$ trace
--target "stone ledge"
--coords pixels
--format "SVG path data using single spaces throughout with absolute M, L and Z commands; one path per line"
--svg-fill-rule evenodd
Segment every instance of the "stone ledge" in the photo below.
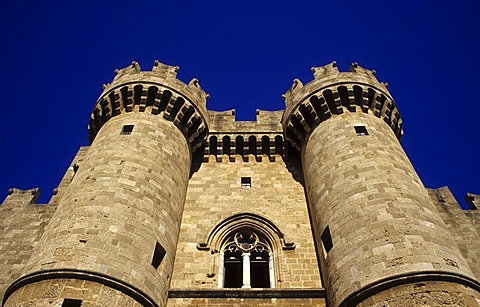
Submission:
M 170 298 L 324 298 L 326 297 L 324 288 L 303 289 L 293 289 L 259 288 L 257 289 L 170 289 L 168 296 Z

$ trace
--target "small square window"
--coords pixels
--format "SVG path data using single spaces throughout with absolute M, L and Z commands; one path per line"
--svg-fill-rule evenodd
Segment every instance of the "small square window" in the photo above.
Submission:
M 367 130 L 365 126 L 354 126 L 357 136 L 364 136 L 369 135 Z
M 241 177 L 241 188 L 247 189 L 251 188 L 251 177 Z
M 65 298 L 61 306 L 64 307 L 80 307 L 82 303 L 82 300 L 74 299 Z
M 134 126 L 135 125 L 124 125 L 122 129 L 122 134 L 125 135 L 130 135 L 132 133 Z

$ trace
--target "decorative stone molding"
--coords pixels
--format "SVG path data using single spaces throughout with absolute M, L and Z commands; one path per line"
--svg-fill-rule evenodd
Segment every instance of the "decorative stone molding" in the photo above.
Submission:
M 347 112 L 357 112 L 372 113 L 376 116 L 383 119 L 391 128 L 399 140 L 403 134 L 401 117 L 396 105 L 387 89 L 388 84 L 378 82 L 373 71 L 362 68 L 357 63 L 353 63 L 349 72 L 339 72 L 335 62 L 325 66 L 312 68 L 315 79 L 304 86 L 300 80 L 295 79 L 290 89 L 283 95 L 286 105 L 282 120 L 282 124 L 286 140 L 299 150 L 309 134 L 322 122 L 332 117 Z
M 286 250 L 292 250 L 296 248 L 295 243 L 286 241 L 284 235 L 276 225 L 267 219 L 259 215 L 251 213 L 241 213 L 230 217 L 217 224 L 210 232 L 206 240 L 197 244 L 197 249 L 206 251 L 210 251 L 213 259 L 210 272 L 207 276 L 211 278 L 219 272 L 219 281 L 223 280 L 222 271 L 218 269 L 218 264 L 223 262 L 223 257 L 222 248 L 235 231 L 236 232 L 247 229 L 257 233 L 266 240 L 265 241 L 271 248 L 272 271 L 271 276 L 276 279 L 281 280 L 281 273 L 279 257 L 279 252 L 281 249 Z M 271 288 L 274 288 L 277 281 L 271 279 Z
M 200 147 L 208 134 L 208 115 L 206 107 L 206 101 L 209 96 L 201 88 L 197 79 L 192 79 L 187 85 L 175 77 L 179 67 L 164 65 L 156 60 L 152 71 L 140 71 L 140 67 L 136 61 L 129 66 L 115 71 L 116 75 L 112 83 L 104 86 L 104 90 L 97 101 L 91 115 L 90 123 L 88 127 L 89 135 L 89 140 L 91 143 L 100 129 L 110 118 L 125 112 L 144 112 L 159 116 L 174 123 L 184 134 L 193 151 Z
M 169 292 L 169 298 L 324 298 L 326 297 L 324 288 L 318 289 L 239 289 L 231 288 L 229 289 L 171 289 Z
M 295 249 L 295 243 L 286 241 L 284 235 L 279 228 L 279 227 L 267 219 L 259 215 L 251 213 L 240 213 L 230 217 L 217 224 L 210 232 L 206 240 L 197 244 L 197 248 L 200 250 L 209 250 L 213 253 L 218 252 L 219 247 L 232 232 L 244 228 L 250 228 L 258 231 L 273 245 L 274 249 L 278 249 L 291 250 Z

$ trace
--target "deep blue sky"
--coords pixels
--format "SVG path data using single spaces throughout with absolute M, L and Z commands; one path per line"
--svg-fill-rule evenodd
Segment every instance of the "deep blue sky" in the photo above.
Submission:
M 101 85 L 112 80 L 114 69 L 124 67 L 136 59 L 144 69 L 151 69 L 155 58 L 167 64 L 180 66 L 179 78 L 187 83 L 194 76 L 211 96 L 207 108 L 214 110 L 237 109 L 237 120 L 253 120 L 256 108 L 272 110 L 284 108 L 281 96 L 290 86 L 295 77 L 306 83 L 312 79 L 310 68 L 336 61 L 342 70 L 347 70 L 352 61 L 377 71 L 378 80 L 387 82 L 403 116 L 405 135 L 401 142 L 427 188 L 449 185 L 461 205 L 466 192 L 480 193 L 480 131 L 478 124 L 480 102 L 477 91 L 480 79 L 480 1 L 474 1 L 390 1 L 308 1 L 169 1 L 113 1 L 109 3 L 98 1 L 4 1 L 0 13 L 0 54 L 2 61 L 0 89 L 1 106 L 0 199 L 4 199 L 10 186 L 24 189 L 40 187 L 43 192 L 41 202 L 47 202 L 80 145 L 88 145 L 86 128 L 91 110 L 101 90 Z

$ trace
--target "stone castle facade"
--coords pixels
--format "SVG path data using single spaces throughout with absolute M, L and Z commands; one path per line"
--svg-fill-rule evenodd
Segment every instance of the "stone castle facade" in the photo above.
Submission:
M 89 127 L 91 145 L 80 149 L 48 204 L 35 204 L 40 191 L 12 189 L 0 208 L 0 290 L 3 306 L 353 306 L 406 306 L 425 305 L 478 306 L 480 301 L 480 215 L 478 210 L 480 195 L 466 195 L 472 210 L 462 210 L 448 188 L 428 189 L 424 187 L 400 145 L 402 121 L 399 111 L 385 84 L 376 80 L 374 72 L 353 64 L 349 72 L 339 72 L 335 63 L 313 69 L 314 80 L 304 85 L 297 79 L 284 95 L 286 109 L 279 111 L 257 111 L 256 121 L 235 121 L 235 111 L 214 112 L 206 109 L 207 96 L 195 78 L 187 84 L 176 79 L 178 68 L 156 62 L 151 71 L 143 71 L 135 61 L 131 66 L 118 70 L 112 83 L 106 85 L 92 112 Z

